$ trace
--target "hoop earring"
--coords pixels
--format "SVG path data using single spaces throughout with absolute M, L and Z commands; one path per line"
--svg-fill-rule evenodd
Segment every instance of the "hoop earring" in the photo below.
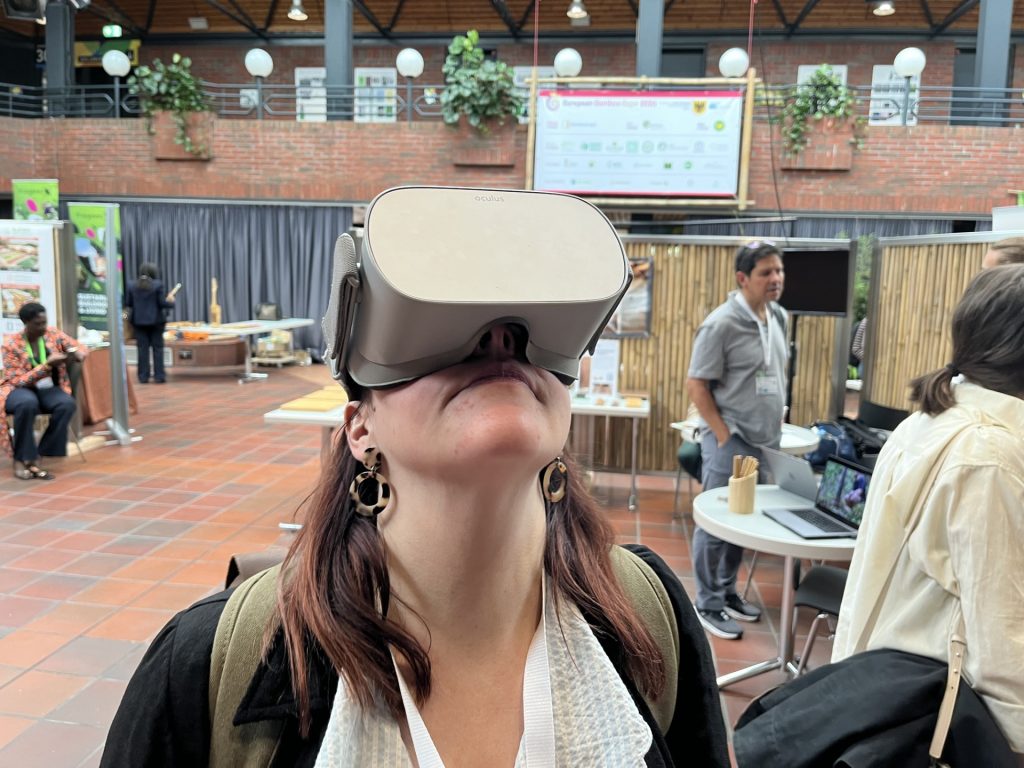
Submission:
M 541 488 L 545 499 L 552 504 L 563 500 L 566 495 L 568 480 L 568 470 L 566 465 L 559 456 L 551 462 L 542 473 L 541 482 Z
M 391 494 L 390 486 L 386 479 L 378 473 L 382 463 L 382 456 L 378 448 L 372 447 L 366 450 L 363 461 L 368 470 L 356 475 L 350 486 L 349 493 L 356 513 L 365 517 L 374 518 L 385 510 L 390 502 Z M 368 505 L 363 501 L 368 495 L 377 499 L 372 505 Z

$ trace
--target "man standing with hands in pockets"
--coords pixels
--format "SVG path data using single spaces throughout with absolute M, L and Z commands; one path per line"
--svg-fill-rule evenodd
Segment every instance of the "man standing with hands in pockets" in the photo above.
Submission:
M 687 381 L 687 392 L 700 414 L 700 434 L 702 454 L 702 484 L 705 490 L 727 486 L 734 455 L 761 457 L 760 447 L 779 447 L 785 406 L 788 316 L 778 302 L 785 284 L 782 252 L 770 241 L 748 243 L 737 252 L 735 263 L 737 290 L 729 293 L 728 299 L 708 316 L 697 331 Z M 708 632 L 725 639 L 739 639 L 743 633 L 738 621 L 757 622 L 762 610 L 744 600 L 736 591 L 736 580 L 744 549 L 716 538 L 698 527 L 694 534 L 692 555 L 697 588 L 696 606 L 701 623 Z

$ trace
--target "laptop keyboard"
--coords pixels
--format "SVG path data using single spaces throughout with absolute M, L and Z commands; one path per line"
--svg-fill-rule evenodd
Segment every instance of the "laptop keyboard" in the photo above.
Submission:
M 793 509 L 789 511 L 804 521 L 813 525 L 826 532 L 848 532 L 849 528 L 845 527 L 814 509 Z

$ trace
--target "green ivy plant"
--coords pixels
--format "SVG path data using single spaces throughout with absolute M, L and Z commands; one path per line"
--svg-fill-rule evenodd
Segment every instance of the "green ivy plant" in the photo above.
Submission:
M 461 115 L 465 115 L 468 123 L 482 134 L 489 133 L 488 123 L 494 120 L 503 123 L 506 118 L 519 116 L 524 106 L 523 100 L 516 91 L 512 70 L 506 63 L 486 58 L 483 49 L 479 47 L 479 33 L 475 30 L 469 30 L 466 35 L 456 35 L 448 47 L 448 53 L 442 69 L 446 85 L 441 95 L 441 109 L 444 122 L 454 126 L 458 124 Z
M 789 89 L 785 96 L 782 110 L 775 120 L 782 125 L 783 147 L 788 154 L 795 155 L 806 147 L 809 140 L 807 134 L 810 121 L 831 120 L 853 122 L 854 135 L 851 141 L 857 149 L 863 145 L 863 135 L 861 129 L 866 122 L 864 118 L 856 116 L 857 99 L 852 90 L 843 83 L 839 75 L 827 64 L 822 64 L 807 81 Z
M 205 147 L 196 144 L 188 134 L 186 116 L 190 113 L 210 111 L 209 99 L 202 90 L 200 81 L 191 73 L 191 59 L 174 52 L 170 64 L 165 64 L 158 58 L 149 66 L 138 66 L 127 82 L 130 94 L 139 96 L 141 109 L 147 120 L 147 129 L 150 134 L 154 133 L 152 118 L 157 111 L 166 111 L 171 113 L 176 129 L 174 141 L 194 156 L 205 152 Z

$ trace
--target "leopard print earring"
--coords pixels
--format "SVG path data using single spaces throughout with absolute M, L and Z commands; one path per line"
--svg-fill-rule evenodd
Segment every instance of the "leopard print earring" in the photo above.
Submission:
M 390 486 L 385 477 L 379 473 L 383 458 L 381 452 L 374 446 L 365 451 L 363 462 L 367 469 L 356 476 L 350 485 L 349 494 L 353 502 L 356 513 L 364 517 L 375 518 L 386 509 L 391 499 L 391 491 Z

